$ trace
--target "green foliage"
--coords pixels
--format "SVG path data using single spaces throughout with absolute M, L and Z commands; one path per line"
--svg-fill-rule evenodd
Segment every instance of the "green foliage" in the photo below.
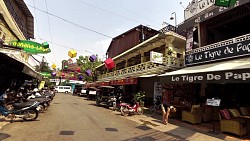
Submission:
M 47 62 L 41 62 L 41 64 L 40 65 L 36 65 L 35 68 L 36 71 L 41 72 L 45 72 L 52 73 L 53 70 L 49 67 Z
M 76 58 L 77 62 L 77 63 L 80 67 L 81 65 L 81 72 L 83 75 L 85 80 L 88 81 L 94 81 L 96 76 L 95 75 L 95 68 L 103 63 L 102 62 L 100 59 L 95 60 L 97 61 L 91 62 L 89 59 L 90 56 L 79 56 L 77 60 Z M 92 75 L 91 76 L 87 76 L 85 73 L 87 69 L 88 70 L 89 68 L 92 72 Z
M 144 104 L 145 92 L 141 91 L 140 91 L 134 95 L 135 100 L 139 102 L 142 107 L 144 106 Z

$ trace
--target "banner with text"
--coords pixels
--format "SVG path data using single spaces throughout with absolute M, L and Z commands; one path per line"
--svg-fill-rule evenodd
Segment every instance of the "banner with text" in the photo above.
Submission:
M 206 72 L 191 74 L 186 74 L 174 75 L 164 76 L 160 77 L 160 81 L 162 84 L 176 83 L 249 83 L 250 81 L 250 68 L 248 69 L 230 70 L 224 71 L 210 72 Z
M 191 51 L 189 54 L 185 55 L 185 64 L 186 66 L 190 66 L 196 64 L 207 62 L 213 62 L 211 61 L 221 60 L 229 58 L 234 58 L 240 56 L 245 56 L 250 55 L 250 34 L 247 34 L 242 36 L 234 38 L 224 41 L 216 43 L 211 45 L 205 46 L 201 48 L 196 49 Z

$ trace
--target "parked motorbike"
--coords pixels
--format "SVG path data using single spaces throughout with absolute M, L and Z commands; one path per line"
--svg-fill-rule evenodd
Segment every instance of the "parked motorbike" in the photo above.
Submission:
M 120 107 L 121 109 L 120 104 L 123 103 L 122 95 L 121 94 L 117 96 L 116 100 L 113 104 L 113 110 L 116 111 L 120 111 Z
M 26 121 L 31 121 L 36 120 L 38 116 L 38 112 L 36 108 L 37 108 L 39 104 L 40 103 L 36 101 L 32 103 L 34 104 L 26 103 L 11 103 L 11 109 L 10 107 L 8 108 L 6 107 L 6 103 L 8 96 L 7 98 L 7 94 L 2 94 L 4 95 L 0 96 L 0 112 L 2 115 L 11 119 L 11 123 L 12 122 L 14 118 L 21 118 Z
M 114 95 L 110 96 L 110 97 L 107 102 L 108 107 L 112 107 L 114 111 L 116 109 L 114 109 L 116 106 L 116 97 L 117 96 Z
M 134 104 L 122 103 L 121 102 L 120 107 L 121 115 L 125 116 L 137 113 L 138 114 L 143 114 L 143 109 L 140 105 L 138 101 L 134 100 L 131 102 Z

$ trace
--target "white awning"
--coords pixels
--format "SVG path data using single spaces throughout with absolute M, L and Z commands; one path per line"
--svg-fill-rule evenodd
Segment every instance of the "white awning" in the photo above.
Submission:
M 153 77 L 158 75 L 156 74 L 147 74 L 149 75 L 144 75 L 138 77 L 144 78 Z
M 157 76 L 169 76 L 174 75 L 187 74 L 200 73 L 205 72 L 222 71 L 230 70 L 245 69 L 250 68 L 250 57 L 246 57 L 244 58 L 236 59 L 223 61 L 212 63 L 196 66 L 187 67 L 182 69 L 170 72 L 163 74 Z

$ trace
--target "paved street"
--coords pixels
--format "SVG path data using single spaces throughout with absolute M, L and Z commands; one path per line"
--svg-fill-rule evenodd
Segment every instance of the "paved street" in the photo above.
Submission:
M 145 141 L 156 140 L 184 140 L 184 139 L 171 133 L 167 133 L 163 132 L 150 128 L 144 124 L 136 122 L 132 120 L 136 116 L 130 117 L 123 117 L 118 113 L 103 107 L 96 107 L 94 101 L 89 101 L 82 97 L 72 96 L 68 94 L 57 94 L 51 105 L 52 105 L 46 113 L 40 114 L 37 121 L 29 122 L 15 122 L 7 125 L 1 130 L 0 136 L 0 140 L 13 141 L 86 141 L 92 140 L 95 141 L 118 141 L 122 140 L 124 141 L 141 140 Z M 159 125 L 150 124 L 153 126 L 157 126 Z M 131 120 L 126 119 L 131 118 Z

